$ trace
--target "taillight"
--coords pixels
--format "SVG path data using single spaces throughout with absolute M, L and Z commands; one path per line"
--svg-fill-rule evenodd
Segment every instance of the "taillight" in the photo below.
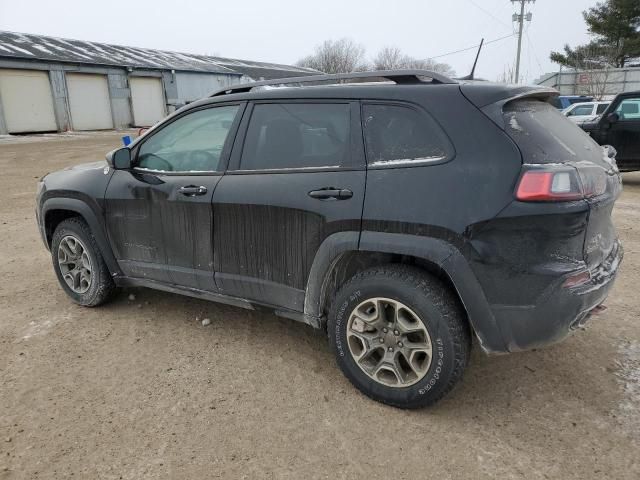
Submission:
M 584 199 L 603 194 L 606 190 L 607 182 L 607 174 L 604 169 L 596 165 L 585 165 L 577 163 L 570 165 L 525 165 L 516 190 L 516 198 L 521 201 L 567 201 Z

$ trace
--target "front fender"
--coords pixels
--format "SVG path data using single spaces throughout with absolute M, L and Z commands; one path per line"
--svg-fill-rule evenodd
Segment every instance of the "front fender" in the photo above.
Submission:
M 99 248 L 103 258 L 112 275 L 114 276 L 122 274 L 111 248 L 100 214 L 86 202 L 80 198 L 60 197 L 51 197 L 43 200 L 40 210 L 39 220 L 44 239 L 48 247 L 50 247 L 49 241 L 46 234 L 46 222 L 47 214 L 56 210 L 62 210 L 74 212 L 81 216 L 88 224 Z

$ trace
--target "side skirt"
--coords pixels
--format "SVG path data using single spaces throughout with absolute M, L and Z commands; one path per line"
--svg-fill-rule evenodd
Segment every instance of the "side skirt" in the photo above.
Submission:
M 301 322 L 309 325 L 317 329 L 322 328 L 319 319 L 307 316 L 300 312 L 289 310 L 262 302 L 257 302 L 212 292 L 165 283 L 153 280 L 119 276 L 114 278 L 116 285 L 120 287 L 143 287 L 192 297 L 252 310 L 271 312 L 278 316 Z

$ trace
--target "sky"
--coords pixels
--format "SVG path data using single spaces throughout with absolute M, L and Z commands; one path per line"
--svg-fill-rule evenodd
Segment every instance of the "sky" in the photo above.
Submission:
M 5 30 L 132 46 L 289 64 L 313 52 L 315 46 L 328 39 L 350 38 L 365 47 L 368 56 L 373 57 L 383 46 L 394 46 L 417 58 L 433 58 L 450 64 L 460 76 L 470 72 L 476 49 L 458 53 L 449 53 L 477 45 L 483 36 L 486 42 L 513 34 L 517 30 L 511 18 L 518 8 L 509 0 L 326 0 L 315 2 L 295 0 L 243 0 L 239 1 L 193 0 L 174 1 L 154 0 L 121 1 L 69 0 L 54 2 L 47 0 L 0 0 L 0 29 Z M 538 0 L 525 8 L 532 13 L 532 21 L 525 24 L 522 49 L 521 74 L 527 83 L 547 72 L 557 71 L 558 66 L 549 61 L 550 50 L 561 50 L 564 44 L 576 45 L 589 40 L 581 12 L 596 4 L 596 0 Z M 475 75 L 490 80 L 497 80 L 515 64 L 517 40 L 516 35 L 485 45 Z

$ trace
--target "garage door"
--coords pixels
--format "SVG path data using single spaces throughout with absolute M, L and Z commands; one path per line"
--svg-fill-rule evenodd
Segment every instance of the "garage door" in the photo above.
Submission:
M 25 70 L 8 70 L 0 70 L 0 92 L 6 125 L 9 133 L 56 131 L 57 127 L 53 107 L 53 101 L 48 72 Z
M 109 129 L 113 128 L 113 124 L 109 96 L 107 77 L 103 75 L 67 73 L 66 78 L 71 118 L 71 122 L 74 130 L 92 130 Z
M 146 77 L 129 77 L 134 121 L 134 125 L 139 127 L 152 126 L 166 116 L 165 109 L 165 104 L 163 92 L 162 82 L 160 78 Z

